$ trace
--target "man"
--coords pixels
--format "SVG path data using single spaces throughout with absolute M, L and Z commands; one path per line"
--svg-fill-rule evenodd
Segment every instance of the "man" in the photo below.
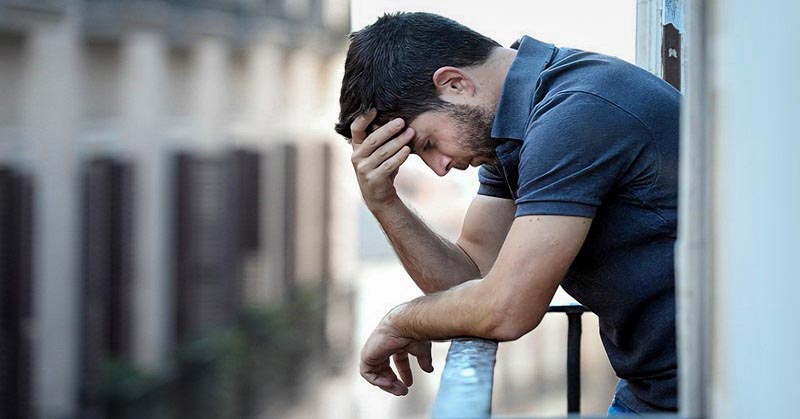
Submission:
M 675 342 L 673 245 L 676 231 L 676 215 L 679 93 L 665 82 L 635 66 L 604 55 L 553 46 L 526 36 L 511 50 L 451 20 L 424 12 L 384 15 L 373 24 L 351 35 L 340 100 L 341 112 L 337 132 L 352 140 L 352 160 L 364 200 L 386 233 L 406 270 L 426 295 L 394 308 L 383 318 L 362 349 L 361 374 L 369 382 L 395 395 L 406 395 L 412 382 L 408 354 L 416 356 L 422 369 L 431 372 L 430 341 L 469 335 L 499 341 L 515 340 L 540 324 L 558 285 L 599 316 L 602 342 L 620 380 L 610 412 L 654 412 L 676 410 L 677 367 Z M 448 242 L 429 229 L 397 196 L 393 184 L 395 173 L 412 152 L 418 155 L 437 175 L 444 176 L 449 170 L 480 166 L 480 188 L 466 215 L 458 242 Z M 392 357 L 399 379 L 389 364 Z

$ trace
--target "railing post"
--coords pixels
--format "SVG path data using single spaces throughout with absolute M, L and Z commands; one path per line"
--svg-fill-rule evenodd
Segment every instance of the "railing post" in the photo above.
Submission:
M 568 322 L 567 364 L 567 407 L 568 413 L 576 413 L 580 412 L 580 394 L 581 390 L 580 377 L 580 359 L 581 343 L 582 325 L 581 312 L 567 312 Z
M 567 409 L 569 414 L 580 413 L 580 355 L 581 345 L 582 323 L 581 315 L 590 310 L 579 304 L 561 304 L 549 306 L 548 312 L 561 312 L 566 314 L 568 319 L 567 361 Z

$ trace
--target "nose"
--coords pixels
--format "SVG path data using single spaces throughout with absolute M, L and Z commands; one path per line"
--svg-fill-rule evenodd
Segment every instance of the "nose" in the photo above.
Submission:
M 421 156 L 426 165 L 432 169 L 438 176 L 445 176 L 449 171 L 453 159 L 450 157 L 434 150 L 432 150 L 427 153 L 425 153 Z

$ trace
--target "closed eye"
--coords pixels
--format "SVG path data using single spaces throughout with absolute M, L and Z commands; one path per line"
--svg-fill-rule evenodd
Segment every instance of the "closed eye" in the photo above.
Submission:
M 413 142 L 412 143 L 412 153 L 419 155 L 422 152 L 429 150 L 431 146 L 430 142 L 427 137 L 419 141 Z
M 427 137 L 424 142 L 421 150 L 424 152 L 429 150 L 432 148 L 432 144 L 431 142 Z

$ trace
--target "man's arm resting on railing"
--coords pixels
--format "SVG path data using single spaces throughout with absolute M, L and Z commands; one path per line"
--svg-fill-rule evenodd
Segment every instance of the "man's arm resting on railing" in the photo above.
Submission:
M 537 326 L 546 312 L 553 295 L 581 247 L 592 222 L 589 218 L 562 216 L 523 216 L 515 219 L 493 267 L 485 278 L 469 281 L 445 291 L 427 295 L 396 307 L 385 316 L 364 345 L 361 355 L 361 375 L 369 382 L 393 394 L 400 395 L 406 394 L 412 379 L 407 354 L 415 355 L 424 370 L 431 371 L 429 340 L 444 340 L 456 337 L 470 336 L 501 341 L 515 340 Z M 397 377 L 388 362 L 392 355 L 402 382 Z

